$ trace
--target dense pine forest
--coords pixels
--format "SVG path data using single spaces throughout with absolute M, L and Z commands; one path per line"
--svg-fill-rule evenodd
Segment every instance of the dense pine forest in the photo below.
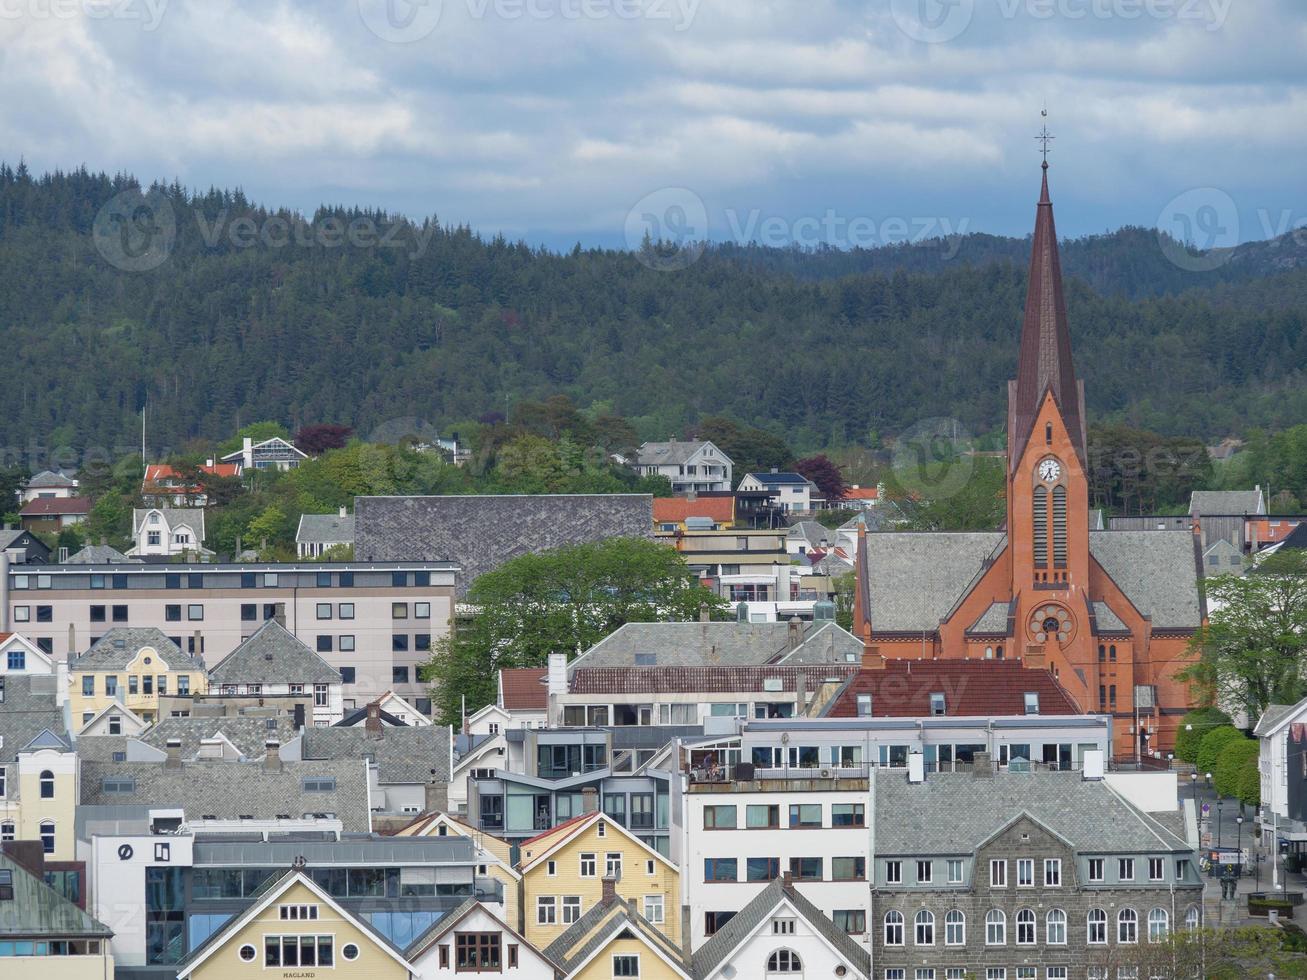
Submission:
M 262 208 L 237 191 L 156 187 L 149 197 L 176 229 L 164 260 L 153 269 L 129 272 L 108 262 L 93 236 L 102 206 L 136 181 L 83 171 L 34 176 L 24 166 L 0 168 L 0 314 L 9 371 L 0 392 L 4 446 L 139 446 L 141 406 L 148 402 L 152 456 L 196 438 L 222 439 L 252 420 L 276 419 L 292 429 L 323 422 L 346 424 L 363 436 L 396 417 L 417 417 L 442 430 L 556 394 L 627 418 L 641 438 L 665 438 L 712 414 L 770 430 L 801 451 L 870 443 L 932 416 L 950 416 L 977 434 L 1000 427 L 1024 296 L 1027 242 L 990 236 L 852 252 L 713 246 L 685 269 L 662 272 L 632 252 L 580 249 L 558 254 L 440 224 L 436 217 L 418 225 L 379 212 L 327 206 L 307 220 Z M 1243 248 L 1213 272 L 1187 272 L 1170 262 L 1153 231 L 1128 229 L 1063 244 L 1071 323 L 1092 419 L 1213 441 L 1258 427 L 1281 429 L 1307 417 L 1307 261 L 1292 239 Z M 374 228 L 375 239 L 339 235 L 341 228 Z

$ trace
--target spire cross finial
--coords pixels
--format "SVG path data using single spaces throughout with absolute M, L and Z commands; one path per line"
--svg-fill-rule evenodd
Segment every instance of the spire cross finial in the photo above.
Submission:
M 1035 138 L 1042 143 L 1043 166 L 1045 170 L 1048 168 L 1048 163 L 1049 143 L 1056 138 L 1050 134 L 1045 123 L 1042 128 L 1041 133 Z M 1046 118 L 1048 113 L 1046 108 L 1042 110 L 1041 115 Z

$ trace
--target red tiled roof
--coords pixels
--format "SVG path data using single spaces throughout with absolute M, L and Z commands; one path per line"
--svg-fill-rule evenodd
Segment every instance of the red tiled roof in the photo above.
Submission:
M 946 715 L 953 716 L 1024 715 L 1024 693 L 1038 692 L 1040 714 L 1064 715 L 1081 713 L 1074 701 L 1048 670 L 1025 667 L 1020 660 L 916 660 L 888 659 L 884 668 L 861 670 L 829 711 L 830 717 L 857 717 L 857 694 L 872 694 L 872 717 L 909 717 L 930 716 L 930 693 L 944 692 Z
M 502 694 L 502 707 L 507 710 L 543 710 L 547 708 L 548 696 L 545 680 L 547 671 L 543 668 L 514 668 L 500 670 L 500 682 Z
M 21 509 L 20 516 L 24 517 L 43 516 L 54 516 L 72 514 L 88 514 L 91 507 L 91 498 L 79 497 L 67 498 L 37 498 L 30 501 Z
M 707 693 L 762 692 L 767 690 L 767 680 L 780 680 L 779 692 L 795 692 L 797 678 L 802 672 L 809 692 L 828 678 L 837 678 L 842 681 L 859 668 L 847 663 L 803 666 L 677 666 L 577 668 L 572 675 L 568 691 L 575 694 L 639 694 L 652 692 L 669 693 Z
M 879 493 L 877 487 L 848 487 L 844 492 L 843 497 L 847 500 L 874 500 L 878 499 Z
M 180 480 L 180 475 L 175 468 L 167 464 L 149 464 L 146 469 L 143 484 L 148 486 L 171 480 L 175 481 Z M 239 475 L 239 465 L 232 463 L 217 463 L 213 465 L 203 465 L 198 468 L 200 472 L 221 477 L 235 477 Z
M 734 497 L 729 495 L 711 497 L 701 496 L 694 500 L 680 497 L 666 498 L 653 498 L 653 518 L 655 523 L 680 523 L 690 517 L 708 518 L 718 523 L 731 523 L 733 519 Z

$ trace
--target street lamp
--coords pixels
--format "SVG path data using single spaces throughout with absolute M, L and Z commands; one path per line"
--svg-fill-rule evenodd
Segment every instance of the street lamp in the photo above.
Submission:
M 1238 829 L 1237 848 L 1237 865 L 1239 869 L 1239 873 L 1242 874 L 1241 851 L 1241 838 L 1242 824 L 1244 821 L 1242 814 L 1235 817 Z
M 1195 804 L 1195 808 L 1197 809 L 1197 796 L 1198 774 L 1196 770 L 1190 774 L 1192 793 Z
M 1222 812 L 1223 800 L 1218 798 L 1217 803 L 1217 828 L 1218 834 L 1217 845 L 1218 851 L 1221 847 L 1222 817 Z

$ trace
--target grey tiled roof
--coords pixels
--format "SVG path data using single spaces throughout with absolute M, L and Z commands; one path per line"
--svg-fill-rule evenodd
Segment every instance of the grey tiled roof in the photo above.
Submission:
M 141 563 L 140 559 L 130 558 L 119 551 L 107 545 L 88 545 L 67 558 L 64 564 L 137 564 Z
M 302 755 L 303 759 L 360 759 L 367 755 L 373 756 L 378 767 L 378 779 L 381 784 L 424 784 L 431 781 L 448 782 L 451 777 L 451 730 L 448 726 L 431 725 L 418 727 L 384 728 L 380 739 L 370 738 L 364 727 L 344 728 L 340 727 L 308 728 L 303 732 Z
M 790 526 L 787 535 L 789 539 L 803 540 L 806 545 L 813 548 L 818 547 L 822 541 L 832 542 L 835 538 L 835 532 L 816 521 L 800 521 Z
M 905 771 L 872 771 L 876 850 L 879 855 L 968 854 L 1023 812 L 1069 842 L 1077 851 L 1089 853 L 1189 851 L 1188 845 L 1154 819 L 1115 794 L 1105 781 L 1085 780 L 1075 772 L 995 773 L 984 779 L 969 773 L 930 773 L 922 784 L 909 784 Z
M 864 977 L 870 977 L 871 963 L 869 952 L 844 931 L 836 927 L 833 921 L 794 888 L 786 888 L 783 879 L 775 879 L 702 945 L 692 956 L 692 977 L 702 980 L 719 967 L 724 959 L 770 918 L 783 901 L 787 901 L 793 908 L 833 950 Z
M 27 745 L 47 731 L 51 733 L 66 746 L 70 745 L 63 718 L 63 713 L 56 700 L 57 675 L 9 674 L 4 677 L 4 698 L 0 705 L 0 764 L 12 764 Z M 12 772 L 7 789 L 11 797 L 18 795 L 20 782 Z
M 81 803 L 86 806 L 143 804 L 183 808 L 189 820 L 209 815 L 222 819 L 236 819 L 243 815 L 271 819 L 282 813 L 297 818 L 306 813 L 334 812 L 347 832 L 363 832 L 371 830 L 366 767 L 360 758 L 334 761 L 284 762 L 281 771 L 267 771 L 262 764 L 218 761 L 184 763 L 181 768 L 168 769 L 163 763 L 121 763 L 84 761 L 81 768 Z M 103 779 L 107 777 L 128 777 L 134 779 L 134 792 L 103 793 Z M 335 792 L 305 792 L 302 780 L 308 777 L 335 777 Z
M 789 623 L 742 623 L 730 622 L 627 623 L 569 664 L 569 674 L 579 668 L 636 666 L 636 655 L 653 655 L 654 663 L 641 666 L 744 666 L 783 662 L 788 666 L 826 662 L 833 647 L 837 663 L 849 652 L 856 652 L 860 660 L 862 643 L 832 623 L 813 629 L 813 624 L 801 624 L 803 640 L 795 651 L 790 650 Z
M 1091 532 L 1089 536 L 1091 554 L 1143 615 L 1150 616 L 1153 628 L 1196 628 L 1201 625 L 1198 574 L 1192 532 L 1182 531 L 1115 531 Z
M 199 539 L 195 544 L 201 544 L 206 537 L 205 522 L 205 510 L 201 508 L 179 508 L 160 507 L 156 508 L 133 508 L 133 535 L 137 534 L 147 515 L 158 510 L 170 529 L 175 529 L 183 523 L 194 529 Z
M 341 675 L 315 652 L 274 619 L 270 619 L 210 671 L 212 685 L 258 683 L 268 685 L 296 683 L 341 684 Z
M 31 477 L 26 483 L 26 487 L 30 489 L 51 488 L 68 488 L 76 486 L 75 481 L 65 475 L 48 470 L 44 470 Z
M 641 465 L 679 465 L 685 463 L 704 446 L 709 444 L 705 441 L 674 441 L 670 442 L 646 442 L 638 449 L 636 460 Z M 730 462 L 729 458 L 717 448 L 717 457 L 726 462 Z
M 1242 491 L 1192 491 L 1189 512 L 1191 516 L 1230 516 L 1256 514 L 1261 516 L 1267 513 L 1262 492 L 1255 489 Z
M 687 967 L 678 948 L 643 918 L 628 901 L 619 896 L 607 903 L 599 902 L 568 928 L 543 951 L 544 956 L 569 973 L 600 949 L 609 941 L 618 925 L 639 933 L 688 973 Z M 594 929 L 594 934 L 582 944 L 581 939 L 587 936 Z
M 1267 735 L 1285 720 L 1307 704 L 1307 699 L 1294 705 L 1282 705 L 1272 704 L 1267 707 L 1257 722 L 1253 732 L 1254 736 L 1261 737 Z
M 193 759 L 198 752 L 202 741 L 221 734 L 231 741 L 242 755 L 250 759 L 262 759 L 266 753 L 266 741 L 275 739 L 284 744 L 294 738 L 298 731 L 291 716 L 286 715 L 270 718 L 251 716 L 236 716 L 208 718 L 194 715 L 190 717 L 163 718 L 139 736 L 139 740 L 160 750 L 165 750 L 170 739 L 181 739 L 181 755 L 183 759 Z M 276 724 L 269 728 L 269 720 Z
M 1129 632 L 1128 627 L 1111 609 L 1105 602 L 1094 602 L 1092 604 L 1096 629 L 1098 633 L 1109 632 Z
M 353 542 L 355 531 L 355 519 L 353 515 L 325 514 L 302 514 L 295 538 L 297 543 L 336 543 Z
M 999 533 L 890 532 L 869 534 L 865 538 L 867 574 L 866 608 L 873 630 L 877 632 L 915 632 L 936 630 L 981 570 L 985 561 L 998 550 L 1005 537 Z
M 70 665 L 70 671 L 98 671 L 122 669 L 133 660 L 143 647 L 152 647 L 171 668 L 201 670 L 205 669 L 202 660 L 184 652 L 163 632 L 153 627 L 113 627 L 84 653 L 78 656 Z
M 111 930 L 55 891 L 8 856 L 0 854 L 0 869 L 11 872 L 13 891 L 12 899 L 0 901 L 0 939 L 39 938 L 107 938 L 113 935 Z M 42 971 L 30 960 L 20 960 L 4 970 L 7 975 L 17 978 L 25 969 L 19 970 L 20 964 L 33 965 L 34 975 Z
M 569 545 L 593 542 L 615 537 L 653 538 L 652 494 L 589 495 L 479 495 L 411 497 L 357 497 L 355 504 L 355 555 L 359 561 L 455 561 L 460 567 L 457 589 L 462 596 L 476 578 L 515 557 Z
M 994 634 L 1011 635 L 1009 628 L 1009 618 L 1011 610 L 1011 603 L 994 602 L 988 607 L 966 631 L 970 634 Z

